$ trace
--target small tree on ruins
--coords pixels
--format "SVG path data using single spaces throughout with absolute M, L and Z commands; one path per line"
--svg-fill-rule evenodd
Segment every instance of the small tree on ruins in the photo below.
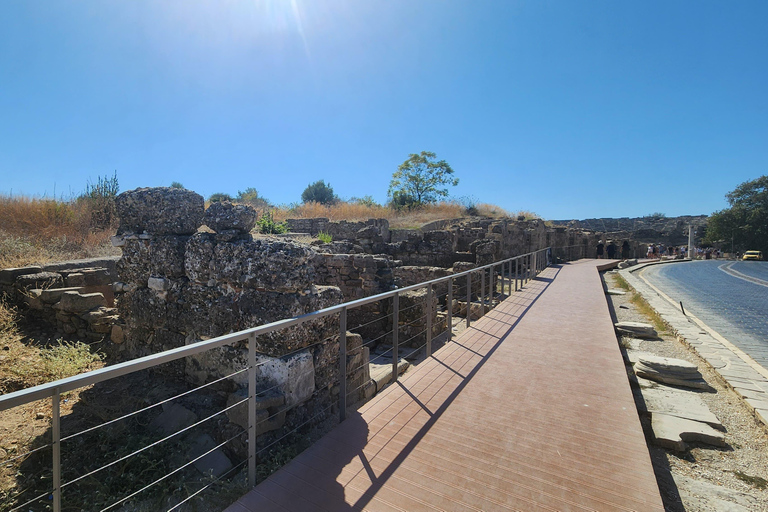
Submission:
M 395 204 L 409 203 L 402 206 L 419 206 L 437 201 L 448 196 L 447 186 L 456 186 L 459 182 L 458 178 L 453 177 L 454 172 L 450 165 L 444 160 L 437 161 L 435 153 L 423 151 L 419 154 L 410 154 L 409 158 L 399 166 L 397 171 L 393 173 L 389 188 L 388 195 Z

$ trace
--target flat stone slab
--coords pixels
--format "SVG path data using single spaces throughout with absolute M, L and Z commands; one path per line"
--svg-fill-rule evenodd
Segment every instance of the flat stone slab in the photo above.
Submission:
M 684 503 L 695 503 L 699 506 L 698 510 L 712 510 L 720 512 L 750 512 L 761 509 L 763 502 L 753 496 L 704 481 L 694 479 L 678 474 L 672 474 L 679 493 Z
M 656 444 L 666 448 L 681 452 L 687 449 L 687 442 L 699 442 L 721 447 L 726 445 L 724 433 L 719 431 L 704 423 L 661 413 L 654 413 L 651 422 Z
M 652 388 L 640 389 L 644 402 L 645 410 L 653 415 L 660 413 L 705 423 L 722 431 L 723 427 L 719 420 L 709 409 L 699 395 L 693 392 L 679 390 L 665 386 L 657 386 Z
M 652 325 L 639 322 L 633 322 L 627 321 L 625 322 L 619 322 L 614 324 L 616 330 L 619 334 L 642 338 L 657 338 L 658 334 Z
M 685 360 L 669 358 L 644 353 L 633 357 L 637 358 L 633 367 L 634 371 L 637 376 L 663 383 L 678 386 L 688 387 L 696 389 L 709 390 L 710 387 L 700 374 L 696 365 Z
M 617 289 L 608 289 L 606 293 L 609 295 L 626 295 L 627 292 Z

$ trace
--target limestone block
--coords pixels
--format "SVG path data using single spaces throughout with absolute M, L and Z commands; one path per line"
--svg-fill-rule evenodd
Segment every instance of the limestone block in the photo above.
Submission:
M 82 313 L 100 307 L 106 307 L 106 299 L 102 293 L 81 294 L 73 291 L 70 291 L 63 294 L 58 304 L 60 309 L 67 312 Z
M 161 291 L 168 291 L 171 287 L 171 282 L 169 279 L 154 277 L 150 277 L 148 280 L 147 287 L 152 290 Z
M 101 268 L 99 269 L 95 268 L 93 269 L 82 269 L 77 272 L 69 273 L 65 276 L 66 286 L 73 287 L 98 286 L 111 285 L 113 281 L 113 277 L 107 269 Z
M 175 433 L 184 428 L 196 422 L 198 417 L 195 413 L 179 404 L 174 403 L 169 406 L 158 416 L 152 421 L 150 425 L 153 429 L 157 430 L 166 436 Z
M 63 285 L 63 281 L 62 277 L 59 273 L 51 272 L 39 272 L 32 274 L 26 274 L 18 276 L 15 281 L 15 286 L 21 290 L 27 290 L 36 288 L 40 289 L 55 288 Z
M 138 233 L 145 232 L 156 235 L 164 235 L 177 234 L 182 235 L 195 233 L 202 224 L 204 213 L 204 200 L 202 196 L 189 190 L 165 187 L 141 188 L 121 193 L 116 198 L 117 213 L 120 220 L 119 233 L 131 232 Z
M 242 233 L 248 233 L 255 227 L 257 218 L 257 212 L 253 207 L 246 205 L 234 205 L 228 201 L 212 203 L 205 212 L 203 223 L 211 229 L 219 233 L 223 231 L 233 230 Z
M 719 431 L 704 423 L 661 413 L 654 413 L 651 422 L 656 444 L 677 451 L 684 451 L 687 447 L 686 442 L 700 442 L 721 447 L 726 445 L 724 433 Z
M 700 422 L 705 423 L 717 429 L 723 430 L 723 425 L 707 406 L 697 393 L 680 390 L 661 385 L 651 388 L 641 389 L 644 407 L 651 415 L 660 413 Z
M 233 465 L 227 456 L 219 449 L 212 450 L 218 445 L 208 434 L 202 434 L 191 440 L 188 444 L 187 459 L 193 460 L 204 454 L 207 454 L 193 463 L 194 467 L 201 473 L 205 475 L 210 475 L 214 477 L 219 477 L 225 474 L 232 469 Z
M 116 344 L 122 344 L 125 339 L 123 327 L 124 326 L 116 324 L 112 326 L 110 336 L 111 341 Z
M 39 266 L 27 266 L 29 267 L 17 268 L 11 268 L 0 270 L 0 284 L 13 285 L 18 277 L 23 275 L 40 273 L 44 270 Z
M 657 333 L 652 325 L 643 323 L 626 321 L 627 322 L 619 322 L 615 324 L 616 331 L 621 335 L 625 335 L 639 338 L 654 339 L 658 337 Z
M 83 289 L 80 287 L 64 287 L 66 288 L 61 288 L 45 289 L 41 291 L 40 297 L 43 302 L 47 304 L 53 304 L 60 301 L 63 294 L 67 292 L 79 292 Z
M 309 351 L 302 351 L 288 358 L 272 358 L 268 356 L 260 356 L 257 360 L 257 366 L 256 370 L 257 380 L 273 383 L 285 397 L 285 406 L 290 407 L 311 397 L 315 389 L 315 380 L 313 358 Z

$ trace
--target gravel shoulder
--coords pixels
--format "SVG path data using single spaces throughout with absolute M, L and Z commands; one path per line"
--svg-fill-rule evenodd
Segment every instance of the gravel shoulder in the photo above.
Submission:
M 726 430 L 725 434 L 727 446 L 720 448 L 694 443 L 682 454 L 655 446 L 648 416 L 641 415 L 650 453 L 666 509 L 670 511 L 751 511 L 768 510 L 768 428 L 757 419 L 741 397 L 728 387 L 717 372 L 693 350 L 679 340 L 671 329 L 666 329 L 656 340 L 635 340 L 631 343 L 639 350 L 661 356 L 682 359 L 696 364 L 703 377 L 716 392 L 699 394 L 706 404 L 722 423 Z M 615 321 L 634 321 L 648 323 L 652 320 L 638 309 L 631 290 L 625 295 L 606 295 Z M 603 275 L 607 289 L 619 289 L 617 274 L 609 272 Z M 632 375 L 631 365 L 627 374 Z

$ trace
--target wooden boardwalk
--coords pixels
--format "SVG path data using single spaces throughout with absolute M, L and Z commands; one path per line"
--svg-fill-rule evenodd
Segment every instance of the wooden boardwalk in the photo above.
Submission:
M 511 510 L 534 511 L 589 510 L 610 511 L 663 511 L 663 506 L 600 280 L 595 259 L 547 269 L 523 291 L 512 296 L 394 385 L 390 386 L 310 448 L 228 508 L 228 512 L 263 511 L 482 511 Z

